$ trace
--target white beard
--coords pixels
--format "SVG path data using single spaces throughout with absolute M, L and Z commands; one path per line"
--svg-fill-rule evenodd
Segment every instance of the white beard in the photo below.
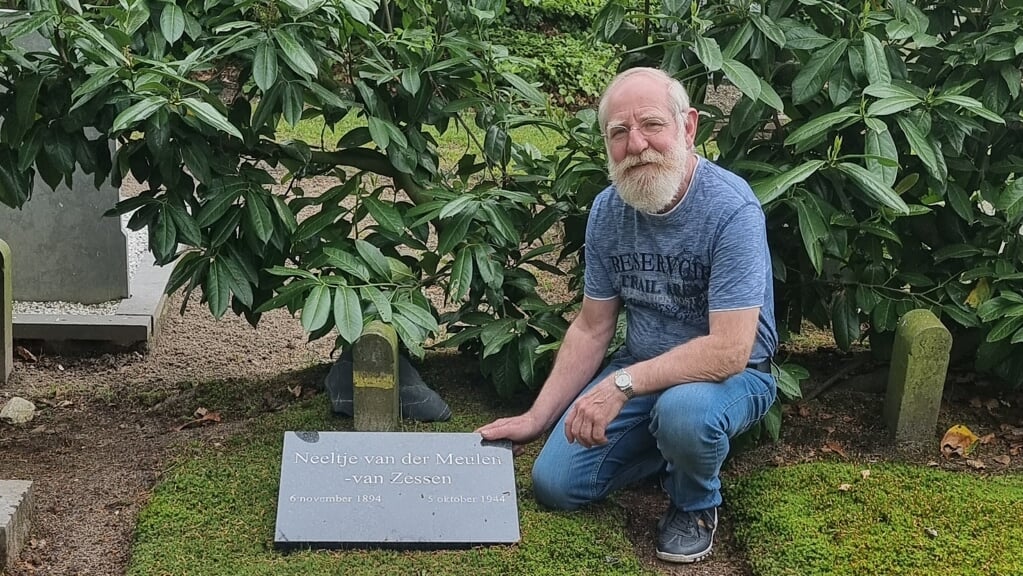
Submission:
M 686 174 L 689 153 L 684 143 L 679 143 L 663 154 L 649 148 L 638 155 L 629 155 L 619 162 L 609 159 L 608 163 L 610 178 L 622 200 L 637 210 L 648 214 L 660 213 L 669 207 L 679 193 Z M 643 163 L 647 166 L 636 170 L 628 170 Z

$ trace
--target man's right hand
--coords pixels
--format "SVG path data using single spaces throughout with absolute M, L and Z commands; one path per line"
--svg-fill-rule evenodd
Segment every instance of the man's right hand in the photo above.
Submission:
M 518 416 L 498 419 L 477 429 L 476 432 L 480 433 L 485 440 L 510 440 L 513 444 L 513 453 L 517 455 L 521 454 L 525 445 L 541 436 L 544 431 L 544 423 L 534 417 L 530 412 Z

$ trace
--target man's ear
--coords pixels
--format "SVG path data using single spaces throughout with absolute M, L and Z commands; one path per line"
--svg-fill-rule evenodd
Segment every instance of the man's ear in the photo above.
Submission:
M 689 148 L 692 148 L 694 144 L 699 120 L 699 113 L 696 109 L 691 107 L 685 114 L 684 131 L 685 129 L 684 140 Z

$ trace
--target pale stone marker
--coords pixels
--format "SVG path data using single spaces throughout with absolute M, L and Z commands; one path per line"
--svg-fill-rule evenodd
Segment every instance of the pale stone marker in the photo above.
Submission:
M 897 442 L 932 442 L 935 436 L 938 413 L 946 376 L 952 342 L 950 332 L 931 311 L 923 309 L 908 311 L 899 321 L 895 336 L 884 408 L 884 417 L 891 438 Z
M 32 481 L 0 480 L 0 572 L 5 568 L 13 568 L 22 547 L 27 539 L 31 522 L 32 496 Z
M 13 285 L 15 301 L 63 301 L 90 304 L 127 298 L 129 293 L 128 250 L 127 239 L 119 217 L 104 217 L 104 212 L 119 201 L 119 191 L 108 180 L 97 187 L 92 176 L 75 167 L 70 188 L 63 182 L 53 190 L 37 175 L 34 181 L 31 199 L 19 210 L 0 205 L 0 227 L 6 240 L 13 249 L 18 276 Z M 45 52 L 52 50 L 50 42 L 39 34 L 29 34 L 15 41 L 29 50 Z M 100 135 L 94 130 L 87 130 L 88 137 L 94 139 Z M 0 19 L 16 13 L 9 11 L 0 11 Z M 109 150 L 113 155 L 115 143 L 109 142 Z
M 353 346 L 353 393 L 354 425 L 356 430 L 367 432 L 385 432 L 397 430 L 400 416 L 399 404 L 397 336 L 393 328 L 381 322 L 372 322 L 364 328 L 363 334 Z
M 284 437 L 274 542 L 276 548 L 382 548 L 415 549 L 461 548 L 479 545 L 514 544 L 520 539 L 512 447 L 510 441 L 487 442 L 477 433 L 442 433 L 288 432 Z
M 13 369 L 12 300 L 11 259 L 9 246 L 0 238 L 0 384 L 6 383 Z

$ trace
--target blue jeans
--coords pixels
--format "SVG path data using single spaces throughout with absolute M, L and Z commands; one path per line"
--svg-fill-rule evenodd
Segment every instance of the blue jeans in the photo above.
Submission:
M 719 472 L 730 448 L 730 439 L 746 430 L 763 418 L 775 400 L 776 386 L 771 375 L 750 368 L 720 383 L 702 382 L 674 386 L 656 394 L 638 396 L 626 402 L 620 413 L 609 425 L 606 432 L 607 444 L 589 449 L 567 441 L 564 428 L 567 411 L 557 423 L 534 464 L 532 475 L 535 496 L 542 505 L 569 511 L 604 498 L 613 491 L 662 471 L 667 472 L 662 484 L 677 508 L 689 511 L 719 506 L 721 502 Z M 588 390 L 615 370 L 637 362 L 630 356 L 621 352 L 580 394 Z

